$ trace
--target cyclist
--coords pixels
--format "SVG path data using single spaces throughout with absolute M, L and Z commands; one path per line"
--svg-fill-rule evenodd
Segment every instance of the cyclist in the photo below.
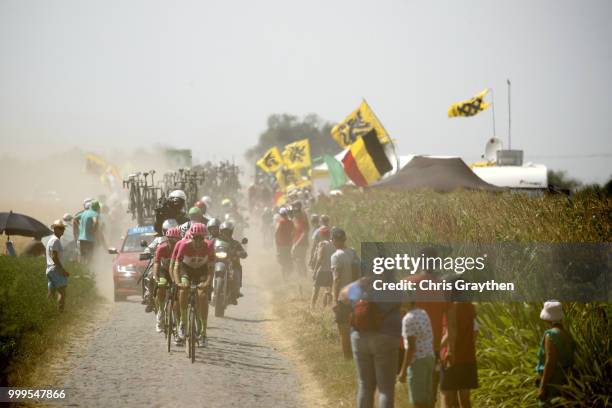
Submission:
M 165 318 L 164 311 L 164 305 L 166 297 L 166 289 L 171 282 L 169 270 L 172 253 L 175 246 L 180 238 L 180 232 L 179 228 L 175 226 L 166 230 L 165 235 L 166 240 L 159 245 L 156 249 L 153 267 L 153 275 L 154 279 L 157 284 L 157 289 L 156 300 L 158 308 L 158 312 L 156 318 L 156 331 L 159 333 L 163 331 L 163 323 Z
M 194 223 L 190 229 L 191 239 L 186 240 L 179 246 L 174 260 L 173 271 L 173 279 L 177 284 L 179 291 L 180 319 L 178 338 L 178 343 L 183 343 L 185 336 L 185 324 L 187 311 L 188 289 L 191 282 L 198 283 L 197 294 L 197 319 L 199 323 L 198 343 L 202 347 L 207 346 L 206 331 L 208 308 L 208 301 L 207 292 L 212 283 L 213 274 L 209 267 L 214 263 L 208 261 L 215 256 L 205 239 L 206 235 L 206 227 L 200 223 Z
M 155 210 L 155 221 L 154 226 L 155 230 L 158 234 L 163 235 L 162 226 L 163 222 L 167 219 L 175 219 L 179 225 L 189 221 L 189 220 L 185 214 L 185 208 L 186 196 L 184 191 L 180 190 L 175 190 L 168 194 L 167 199 L 162 199 L 159 206 Z
M 213 240 L 217 238 L 219 238 L 219 229 L 221 224 L 220 220 L 216 218 L 213 218 L 208 221 L 207 225 L 207 229 L 209 234 L 209 238 L 208 239 L 212 241 Z
M 154 280 L 153 268 L 149 268 L 143 278 L 145 281 L 145 289 L 144 298 L 142 303 L 147 305 L 145 309 L 145 313 L 150 313 L 154 307 Z M 162 233 L 165 235 L 156 236 L 148 245 L 143 252 L 155 256 L 158 246 L 167 241 L 165 234 L 170 229 L 178 226 L 175 219 L 166 219 L 162 225 Z
M 199 207 L 195 207 L 190 208 L 189 213 L 189 220 L 186 222 L 180 225 L 181 232 L 181 236 L 184 237 L 194 223 L 201 223 L 205 225 L 208 223 L 208 219 L 203 216 L 202 212 Z
M 240 289 L 242 286 L 242 267 L 239 259 L 245 259 L 248 255 L 241 243 L 232 237 L 234 228 L 234 224 L 229 221 L 225 221 L 219 226 L 220 239 L 229 243 L 230 245 L 230 249 L 232 268 L 235 274 L 233 281 L 232 300 L 232 304 L 237 305 L 237 299 L 242 296 Z

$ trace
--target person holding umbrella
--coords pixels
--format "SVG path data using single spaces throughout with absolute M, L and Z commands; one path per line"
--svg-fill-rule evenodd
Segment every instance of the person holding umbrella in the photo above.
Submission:
M 58 310 L 62 313 L 64 310 L 67 281 L 69 274 L 65 269 L 61 261 L 63 250 L 60 239 L 65 230 L 65 225 L 62 220 L 57 220 L 50 226 L 54 234 L 48 242 L 46 248 L 46 259 L 47 261 L 46 274 L 48 281 L 48 298 L 55 298 L 57 292 Z

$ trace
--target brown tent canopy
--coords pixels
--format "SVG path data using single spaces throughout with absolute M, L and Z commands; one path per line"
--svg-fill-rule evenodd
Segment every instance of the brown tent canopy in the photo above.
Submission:
M 444 158 L 423 156 L 416 156 L 396 174 L 382 180 L 378 183 L 370 187 L 373 188 L 388 188 L 403 191 L 422 189 L 429 189 L 440 192 L 448 192 L 461 188 L 494 191 L 503 191 L 504 189 L 485 182 L 474 173 L 465 163 L 461 158 L 455 157 Z

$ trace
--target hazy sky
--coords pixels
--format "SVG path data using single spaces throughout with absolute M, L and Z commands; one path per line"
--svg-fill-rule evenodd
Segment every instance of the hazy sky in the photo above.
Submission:
M 471 96 L 488 86 L 495 89 L 497 134 L 507 141 L 507 77 L 512 81 L 512 147 L 525 149 L 525 159 L 565 170 L 586 181 L 602 181 L 612 174 L 612 1 L 374 1 L 292 0 L 228 1 L 66 1 L 0 0 L 0 139 L 3 152 L 58 151 L 75 145 L 94 150 L 162 143 L 193 149 L 199 159 L 242 157 L 244 151 L 256 142 L 270 113 L 317 114 L 330 121 L 341 121 L 365 96 L 397 143 L 400 153 L 461 155 L 469 162 L 479 157 L 492 130 L 490 110 L 472 118 L 447 119 L 448 104 Z

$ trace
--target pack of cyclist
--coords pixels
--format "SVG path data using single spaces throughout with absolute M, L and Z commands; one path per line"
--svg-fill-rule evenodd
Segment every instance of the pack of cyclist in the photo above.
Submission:
M 201 347 L 206 347 L 208 342 L 206 335 L 209 303 L 212 299 L 216 263 L 215 242 L 222 241 L 230 248 L 228 261 L 232 266 L 233 273 L 229 277 L 229 304 L 237 305 L 242 283 L 242 267 L 239 261 L 247 257 L 247 253 L 241 243 L 233 238 L 235 225 L 233 217 L 239 214 L 233 202 L 228 199 L 223 199 L 222 206 L 226 213 L 224 221 L 210 215 L 208 211 L 212 199 L 205 195 L 186 211 L 186 198 L 183 191 L 176 190 L 171 192 L 156 211 L 155 227 L 159 235 L 149 244 L 144 253 L 149 254 L 152 260 L 145 277 L 149 283 L 145 296 L 146 312 L 156 311 L 156 331 L 160 333 L 165 331 L 174 337 L 175 344 L 180 346 L 185 344 L 187 320 L 187 311 L 190 290 L 195 290 L 196 318 L 196 343 Z M 173 306 L 174 327 L 166 327 L 168 310 L 164 306 L 170 295 L 175 296 Z

